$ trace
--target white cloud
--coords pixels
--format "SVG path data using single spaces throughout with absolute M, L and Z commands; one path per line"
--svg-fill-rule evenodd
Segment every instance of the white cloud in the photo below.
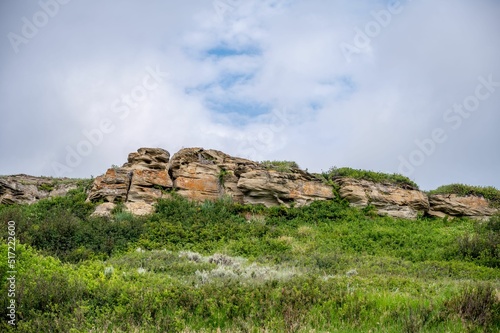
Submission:
M 402 13 L 391 16 L 391 22 L 372 38 L 368 47 L 347 62 L 340 48 L 341 43 L 354 43 L 357 28 L 362 30 L 375 20 L 373 11 L 387 10 L 389 3 L 381 1 L 275 1 L 228 1 L 230 8 L 221 18 L 210 2 L 168 3 L 153 1 L 70 2 L 15 55 L 6 37 L 0 52 L 0 106 L 3 120 L 0 126 L 1 173 L 52 174 L 51 162 L 64 162 L 67 146 L 75 147 L 83 138 L 82 131 L 98 127 L 102 118 L 110 118 L 116 127 L 68 176 L 100 175 L 110 165 L 123 163 L 128 153 L 142 146 L 161 146 L 173 153 L 182 147 L 201 146 L 261 159 L 296 159 L 302 167 L 316 171 L 325 170 L 334 165 L 397 172 L 399 156 L 408 156 L 416 147 L 414 141 L 428 138 L 435 127 L 446 128 L 449 138 L 410 175 L 426 189 L 453 182 L 500 186 L 496 170 L 500 157 L 496 153 L 500 135 L 494 126 L 499 122 L 500 88 L 455 132 L 442 119 L 446 110 L 474 92 L 479 77 L 491 75 L 500 82 L 500 48 L 496 34 L 499 29 L 500 4 L 493 0 L 432 2 L 427 0 L 401 2 Z M 141 83 L 147 66 L 157 66 L 170 74 L 164 83 L 123 120 L 112 111 L 112 103 Z M 40 8 L 35 2 L 30 6 L 13 3 L 2 6 L 0 30 L 5 36 L 12 31 L 20 34 L 23 16 L 30 17 Z

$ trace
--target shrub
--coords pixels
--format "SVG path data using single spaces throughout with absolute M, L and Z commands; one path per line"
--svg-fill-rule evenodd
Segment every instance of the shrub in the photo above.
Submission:
M 495 295 L 495 289 L 489 284 L 479 284 L 475 286 L 468 286 L 462 291 L 460 295 L 454 298 L 446 303 L 448 310 L 452 313 L 458 314 L 462 319 L 467 321 L 475 326 L 485 328 L 490 328 L 494 325 L 498 326 L 500 323 L 500 302 Z
M 378 183 L 387 183 L 402 186 L 407 186 L 418 190 L 418 185 L 407 177 L 396 173 L 392 174 L 363 170 L 346 167 L 339 168 L 333 167 L 322 175 L 327 179 L 331 179 L 337 177 L 347 177 L 357 179 L 361 179 L 371 181 Z
M 299 165 L 296 162 L 292 161 L 273 161 L 265 160 L 267 161 L 262 161 L 261 164 L 264 168 L 271 170 L 275 170 L 275 171 L 288 173 L 293 171 L 295 169 L 299 169 Z

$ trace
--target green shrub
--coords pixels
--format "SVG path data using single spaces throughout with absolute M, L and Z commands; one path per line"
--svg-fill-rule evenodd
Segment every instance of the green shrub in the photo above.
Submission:
M 488 331 L 493 327 L 500 328 L 500 300 L 497 299 L 495 289 L 489 284 L 478 284 L 474 286 L 469 285 L 462 291 L 460 295 L 452 299 L 445 304 L 450 313 L 455 313 L 474 327 L 486 329 Z
M 43 183 L 37 186 L 39 190 L 43 191 L 50 192 L 55 188 L 54 183 Z
M 356 169 L 345 167 L 340 168 L 334 167 L 322 174 L 327 179 L 331 179 L 337 177 L 347 177 L 357 179 L 361 179 L 375 182 L 376 183 L 387 183 L 402 186 L 407 186 L 411 188 L 418 189 L 418 185 L 407 177 L 399 174 L 389 174 L 378 172 Z
M 500 233 L 498 232 L 500 223 L 497 215 L 485 223 L 476 225 L 474 233 L 466 233 L 460 236 L 457 240 L 457 249 L 459 257 L 468 260 L 473 260 L 483 265 L 490 267 L 500 267 Z
M 260 162 L 263 167 L 270 170 L 274 170 L 280 172 L 288 173 L 291 172 L 295 169 L 299 169 L 299 166 L 296 162 L 292 161 L 271 161 L 268 160 Z

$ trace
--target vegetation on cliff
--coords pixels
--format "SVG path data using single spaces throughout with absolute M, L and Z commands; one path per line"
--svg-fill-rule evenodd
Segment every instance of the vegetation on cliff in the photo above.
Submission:
M 341 201 L 319 201 L 303 208 L 248 206 L 235 204 L 228 199 L 198 203 L 173 195 L 171 199 L 158 201 L 155 214 L 137 218 L 117 208 L 110 218 L 91 217 L 95 204 L 85 202 L 85 190 L 81 187 L 65 197 L 46 199 L 32 205 L 0 205 L 1 243 L 6 244 L 6 221 L 16 221 L 18 239 L 16 292 L 18 324 L 16 332 L 218 332 L 309 332 L 314 331 L 371 332 L 389 332 L 496 331 L 500 329 L 500 236 L 500 217 L 496 216 L 485 224 L 459 218 L 453 220 L 420 218 L 415 221 L 376 216 L 372 211 L 353 208 Z M 0 260 L 1 317 L 6 319 L 7 263 Z M 0 330 L 15 332 L 4 319 L 0 324 Z M 7 258 L 7 246 L 1 245 L 1 257 Z
M 339 177 L 347 177 L 357 179 L 361 179 L 371 181 L 377 183 L 387 183 L 402 186 L 409 186 L 415 189 L 418 189 L 418 185 L 407 177 L 399 174 L 389 174 L 380 172 L 376 172 L 367 170 L 355 169 L 347 167 L 338 168 L 334 167 L 322 174 L 328 179 Z
M 299 169 L 299 165 L 296 162 L 292 161 L 271 161 L 268 160 L 260 162 L 263 167 L 269 170 L 275 170 L 275 171 L 288 173 L 293 171 L 295 169 Z
M 500 190 L 493 187 L 487 187 L 475 186 L 460 184 L 451 184 L 447 185 L 441 186 L 436 189 L 429 192 L 430 195 L 437 194 L 455 194 L 458 196 L 467 196 L 471 195 L 476 196 L 483 197 L 489 201 L 492 206 L 496 208 L 500 208 Z

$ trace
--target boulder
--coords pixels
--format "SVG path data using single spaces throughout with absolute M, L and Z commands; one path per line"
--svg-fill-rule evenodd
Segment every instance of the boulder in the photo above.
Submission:
M 486 219 L 499 212 L 499 210 L 491 206 L 489 201 L 482 197 L 472 195 L 468 196 L 458 196 L 454 194 L 438 194 L 429 196 L 430 209 L 428 213 L 431 216 L 440 217 L 442 218 L 447 216 L 452 217 L 468 217 L 480 220 Z
M 95 210 L 91 215 L 91 217 L 109 217 L 113 214 L 112 213 L 113 210 L 116 206 L 117 205 L 111 202 L 106 202 L 97 206 Z
M 394 184 L 377 183 L 367 180 L 344 177 L 340 177 L 333 180 L 339 187 L 339 193 L 342 198 L 346 200 L 353 206 L 362 208 L 371 204 L 376 208 L 378 213 L 382 215 L 387 215 L 399 218 L 416 219 L 419 213 L 423 214 L 429 210 L 429 202 L 427 196 L 422 192 L 407 185 L 403 186 L 399 186 Z
M 88 200 L 94 202 L 101 201 L 114 203 L 119 202 L 126 202 L 131 182 L 133 171 L 127 168 L 109 168 L 104 175 L 96 177 L 92 187 L 88 195 Z
M 140 148 L 135 152 L 128 154 L 128 162 L 123 165 L 124 168 L 134 169 L 161 170 L 167 170 L 170 157 L 170 153 L 164 149 L 158 148 Z

